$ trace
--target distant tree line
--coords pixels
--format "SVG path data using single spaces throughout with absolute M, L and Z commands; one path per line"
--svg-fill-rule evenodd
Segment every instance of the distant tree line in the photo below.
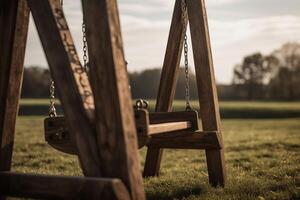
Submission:
M 252 100 L 276 100 L 291 101 L 300 100 L 300 44 L 296 43 L 287 43 L 280 48 L 269 55 L 264 55 L 260 53 L 255 53 L 244 58 L 242 63 L 238 65 L 234 68 L 234 76 L 231 89 L 233 90 L 230 95 L 233 99 Z
M 25 68 L 23 81 L 22 92 L 22 98 L 49 98 L 49 85 L 51 77 L 48 69 L 35 66 Z M 140 72 L 129 73 L 130 87 L 131 92 L 134 99 L 142 98 L 149 99 L 155 99 L 158 91 L 159 83 L 160 79 L 161 69 L 151 69 Z M 175 95 L 177 99 L 185 99 L 185 77 L 184 70 L 180 69 L 179 77 L 176 91 Z M 197 97 L 196 80 L 194 73 L 190 73 L 190 95 L 193 100 Z
M 233 74 L 233 79 L 232 84 L 226 85 L 217 85 L 220 100 L 276 100 L 291 101 L 300 100 L 300 45 L 296 43 L 288 43 L 283 46 L 269 55 L 264 55 L 260 53 L 255 53 L 244 58 L 241 64 L 235 66 Z M 24 98 L 49 98 L 49 83 L 51 78 L 49 70 L 36 66 L 26 67 L 24 73 L 22 96 Z M 156 69 L 150 69 L 139 72 L 129 73 L 130 87 L 134 99 L 142 98 L 149 99 L 155 99 L 157 94 L 160 80 L 161 68 Z M 185 78 L 184 69 L 180 67 L 175 97 L 177 99 L 185 99 Z M 190 95 L 191 99 L 197 99 L 196 76 L 190 71 Z

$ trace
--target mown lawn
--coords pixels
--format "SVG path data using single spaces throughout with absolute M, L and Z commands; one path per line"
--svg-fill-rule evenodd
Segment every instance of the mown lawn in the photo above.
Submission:
M 213 188 L 209 186 L 208 181 L 204 151 L 188 150 L 190 151 L 176 150 L 166 150 L 164 155 L 160 177 L 144 179 L 145 188 L 148 199 L 158 200 L 163 199 L 241 199 L 245 200 L 251 199 L 300 199 L 300 118 L 293 118 L 289 119 L 226 119 L 222 121 L 226 151 L 226 158 L 228 177 L 228 181 L 225 188 Z M 76 158 L 58 152 L 52 149 L 44 142 L 43 135 L 43 118 L 38 116 L 22 116 L 18 118 L 16 133 L 15 152 L 13 158 L 13 170 L 20 172 L 29 172 L 46 174 L 65 175 L 82 175 Z M 141 149 L 141 165 L 144 165 L 145 149 Z

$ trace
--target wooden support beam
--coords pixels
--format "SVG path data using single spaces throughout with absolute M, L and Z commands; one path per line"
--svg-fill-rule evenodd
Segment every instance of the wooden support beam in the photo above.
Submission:
M 168 42 L 166 50 L 159 88 L 156 105 L 156 112 L 164 112 L 171 111 L 172 107 L 172 103 L 175 93 L 176 85 L 178 77 L 180 61 L 182 52 L 184 36 L 184 30 L 187 25 L 187 21 L 183 25 L 182 17 L 181 0 L 176 0 L 173 13 L 172 21 L 170 29 Z M 147 152 L 143 176 L 154 176 L 159 174 L 159 170 L 163 151 L 161 149 L 149 147 Z
M 219 134 L 217 132 L 213 131 L 204 132 L 202 131 L 198 131 L 194 132 L 190 131 L 177 131 L 175 132 L 166 133 L 155 135 L 154 135 L 150 138 L 148 143 L 147 146 L 151 147 L 160 148 L 181 149 L 220 149 L 222 144 L 218 144 L 217 134 Z
M 84 174 L 87 176 L 99 177 L 102 175 L 100 165 L 98 153 L 98 147 L 96 141 L 95 133 L 91 125 L 91 120 L 93 117 L 93 108 L 94 110 L 93 98 L 87 75 L 82 68 L 62 9 L 59 0 L 27 0 L 34 19 L 46 56 L 49 65 L 51 70 L 62 105 L 67 121 L 68 128 L 72 134 L 71 137 L 75 140 L 78 150 L 80 163 Z
M 0 172 L 0 195 L 10 196 L 15 197 L 34 198 L 43 199 L 85 199 L 96 200 L 100 199 L 123 200 L 129 200 L 130 198 L 128 192 L 122 182 L 118 179 L 91 178 L 77 177 L 48 176 L 44 175 L 40 175 L 24 174 L 16 173 Z
M 15 124 L 18 110 L 21 85 L 23 73 L 23 66 L 27 36 L 29 17 L 29 10 L 27 6 L 26 0 L 2 0 L 0 3 L 0 73 L 0 171 L 10 170 L 11 166 L 12 155 L 14 140 Z
M 220 131 L 220 117 L 217 93 L 214 73 L 213 62 L 211 51 L 209 32 L 206 9 L 204 0 L 189 0 L 187 2 L 193 48 L 197 82 L 199 101 L 201 107 L 200 111 L 203 129 L 205 131 Z M 206 150 L 207 163 L 210 183 L 214 186 L 219 185 L 224 185 L 226 177 L 224 155 L 224 149 L 216 149 L 214 150 Z M 221 132 L 218 132 L 217 136 L 220 144 L 223 144 Z
M 140 172 L 140 165 L 138 152 L 137 135 L 135 127 L 134 114 L 132 106 L 132 100 L 129 88 L 129 83 L 126 68 L 123 50 L 123 45 L 120 27 L 119 14 L 116 0 L 82 0 L 84 17 L 87 28 L 87 36 L 89 51 L 91 77 L 93 85 L 92 87 L 94 92 L 96 117 L 95 121 L 99 151 L 99 158 L 101 162 L 101 171 L 104 177 L 115 177 L 121 179 L 127 188 L 133 200 L 143 200 L 145 197 L 142 178 Z

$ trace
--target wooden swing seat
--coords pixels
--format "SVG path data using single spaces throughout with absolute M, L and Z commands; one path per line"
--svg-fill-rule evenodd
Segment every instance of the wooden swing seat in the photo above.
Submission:
M 139 109 L 135 110 L 134 117 L 135 118 L 139 149 L 148 144 L 148 143 L 153 136 L 159 136 L 162 134 L 171 133 L 173 134 L 179 131 L 183 131 L 192 133 L 199 130 L 198 121 L 198 113 L 195 111 L 167 112 L 156 112 L 150 113 L 145 109 Z M 45 132 L 45 139 L 49 145 L 58 150 L 65 153 L 72 154 L 77 154 L 77 149 L 75 143 L 72 139 L 67 127 L 65 118 L 62 116 L 57 117 L 52 117 L 46 118 L 44 122 Z

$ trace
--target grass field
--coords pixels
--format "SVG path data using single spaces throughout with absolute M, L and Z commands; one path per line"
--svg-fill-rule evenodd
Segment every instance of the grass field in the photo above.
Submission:
M 222 118 L 283 118 L 287 118 L 296 117 L 300 118 L 300 102 L 254 102 L 232 101 L 225 102 L 220 102 L 220 110 Z M 32 116 L 37 115 L 47 115 L 48 110 L 49 106 L 49 100 L 45 99 L 23 99 L 21 102 L 20 115 L 30 115 Z M 173 102 L 173 109 L 176 111 L 185 109 L 185 105 L 184 101 L 178 100 Z M 191 101 L 192 109 L 199 109 L 198 101 Z M 154 109 L 155 101 L 151 100 L 149 102 L 149 109 L 152 110 Z M 58 102 L 58 111 L 61 112 L 60 106 Z
M 222 120 L 222 125 L 226 147 L 225 152 L 228 176 L 228 181 L 225 188 L 213 188 L 209 186 L 204 151 L 188 150 L 190 151 L 176 150 L 166 150 L 163 159 L 160 177 L 150 178 L 144 180 L 147 197 L 152 200 L 167 199 L 250 199 L 289 199 L 300 200 L 300 118 L 287 118 L 285 119 L 226 119 Z M 76 158 L 58 152 L 52 149 L 44 142 L 43 135 L 43 118 L 40 116 L 22 116 L 18 118 L 16 134 L 15 151 L 13 158 L 13 170 L 20 172 L 30 172 L 46 174 L 65 175 L 82 175 Z M 254 107 L 265 109 L 266 107 L 277 112 L 283 112 L 300 109 L 300 103 L 254 103 L 244 102 L 236 103 L 228 102 L 220 104 L 223 107 L 240 107 L 239 110 L 250 110 Z M 141 165 L 144 165 L 145 149 L 140 150 L 141 158 Z

